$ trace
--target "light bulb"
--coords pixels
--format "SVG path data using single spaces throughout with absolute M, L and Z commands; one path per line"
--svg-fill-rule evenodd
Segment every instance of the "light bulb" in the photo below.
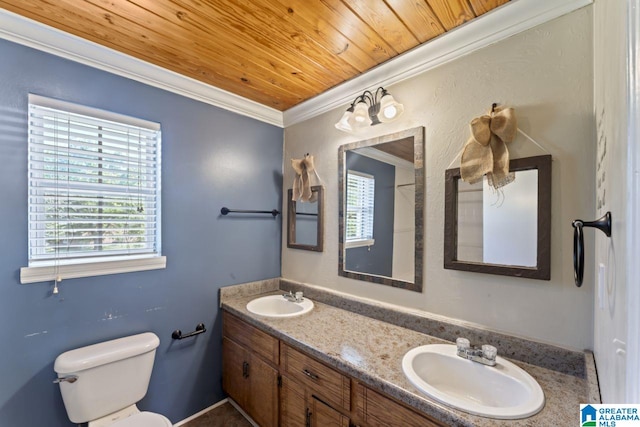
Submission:
M 383 112 L 384 118 L 389 119 L 391 119 L 397 115 L 397 110 L 395 106 L 391 105 L 387 107 L 383 110 Z
M 381 99 L 380 104 L 382 113 L 379 118 L 381 122 L 389 122 L 395 120 L 404 110 L 403 105 L 399 103 L 394 99 L 392 95 L 386 93 Z

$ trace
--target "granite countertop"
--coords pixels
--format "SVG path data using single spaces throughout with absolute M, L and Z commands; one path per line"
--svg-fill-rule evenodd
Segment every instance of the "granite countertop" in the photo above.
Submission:
M 586 378 L 510 359 L 509 360 L 524 369 L 538 381 L 545 394 L 545 406 L 541 412 L 529 418 L 517 420 L 499 420 L 472 415 L 446 406 L 424 395 L 407 380 L 402 370 L 401 361 L 406 351 L 421 345 L 451 342 L 315 301 L 315 308 L 309 313 L 301 316 L 281 319 L 259 316 L 247 311 L 246 304 L 257 296 L 222 297 L 221 304 L 224 309 L 260 329 L 338 369 L 376 390 L 381 391 L 448 425 L 473 426 L 527 426 L 572 425 L 578 420 L 580 404 L 589 401 L 589 386 Z M 278 291 L 263 294 L 282 293 Z

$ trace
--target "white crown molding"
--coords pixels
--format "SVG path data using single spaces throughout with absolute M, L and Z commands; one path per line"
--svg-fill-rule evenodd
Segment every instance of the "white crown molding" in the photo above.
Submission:
M 283 128 L 283 113 L 277 110 L 160 67 L 51 27 L 50 27 L 0 8 L 0 37 L 7 40 L 121 76 L 218 107 Z
M 417 75 L 494 43 L 591 4 L 594 0 L 512 0 L 506 4 L 480 17 L 387 62 L 357 77 L 335 87 L 309 100 L 284 111 L 284 128 L 296 124 L 341 106 L 347 107 L 353 100 L 365 90 L 370 90 L 380 86 L 386 87 Z

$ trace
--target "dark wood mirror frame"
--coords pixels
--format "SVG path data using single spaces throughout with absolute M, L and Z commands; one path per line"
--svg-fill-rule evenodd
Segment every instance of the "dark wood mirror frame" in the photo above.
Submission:
M 396 133 L 343 145 L 339 147 L 338 163 L 339 207 L 339 248 L 338 271 L 340 276 L 399 288 L 422 293 L 423 285 L 424 221 L 424 191 L 425 179 L 424 156 L 424 127 L 417 127 Z M 414 265 L 414 283 L 388 277 L 356 272 L 345 270 L 345 200 L 346 192 L 344 188 L 346 178 L 345 163 L 346 151 L 387 143 L 406 139 L 413 140 L 414 154 L 415 202 Z
M 324 188 L 321 186 L 312 186 L 311 188 L 312 192 L 317 192 L 317 230 L 316 245 L 309 245 L 296 243 L 296 201 L 292 200 L 292 189 L 288 189 L 287 233 L 287 247 L 290 248 L 300 249 L 318 252 L 323 252 L 324 218 Z
M 458 183 L 461 177 L 459 168 L 445 170 L 445 219 L 444 242 L 444 268 L 465 271 L 546 280 L 550 280 L 551 222 L 551 155 L 539 156 L 510 160 L 510 172 L 538 169 L 538 193 L 537 236 L 537 267 L 524 267 L 509 265 L 490 264 L 457 260 L 458 224 Z

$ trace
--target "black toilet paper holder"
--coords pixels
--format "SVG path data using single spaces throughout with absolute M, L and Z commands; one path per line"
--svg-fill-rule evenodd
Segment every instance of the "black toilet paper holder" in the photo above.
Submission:
M 572 222 L 572 226 L 574 227 L 574 251 L 573 255 L 574 267 L 574 277 L 576 286 L 581 287 L 583 281 L 584 269 L 584 242 L 583 227 L 591 227 L 596 228 L 605 233 L 607 237 L 611 237 L 611 213 L 606 211 L 606 214 L 599 219 L 594 221 L 585 221 L 577 219 Z

